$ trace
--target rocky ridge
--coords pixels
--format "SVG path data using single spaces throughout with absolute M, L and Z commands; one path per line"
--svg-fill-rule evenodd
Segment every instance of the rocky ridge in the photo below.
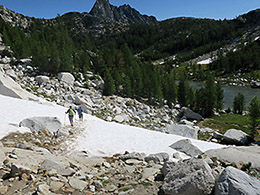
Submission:
M 125 24 L 138 23 L 142 22 L 143 23 L 150 23 L 155 22 L 157 21 L 155 17 L 145 15 L 141 15 L 138 11 L 130 7 L 130 5 L 123 5 L 119 7 L 114 6 L 109 3 L 109 0 L 97 0 L 94 6 L 90 12 L 90 14 L 94 16 L 119 22 Z
M 139 12 L 128 5 L 123 5 L 119 7 L 114 6 L 109 3 L 109 0 L 97 0 L 95 4 L 90 13 L 85 12 L 81 13 L 75 12 L 70 12 L 65 14 L 61 17 L 63 21 L 68 27 L 71 30 L 75 33 L 88 33 L 90 32 L 96 36 L 99 36 L 106 33 L 117 33 L 121 32 L 125 30 L 129 24 L 136 23 L 152 23 L 157 21 L 155 17 L 140 14 Z M 0 17 L 6 22 L 14 26 L 18 26 L 25 29 L 30 27 L 35 21 L 43 23 L 55 23 L 57 18 L 49 19 L 39 19 L 28 17 L 10 10 L 4 6 L 0 6 Z
M 18 26 L 24 28 L 26 28 L 30 26 L 30 25 L 33 21 L 33 19 L 29 17 L 27 17 L 21 14 L 16 13 L 10 10 L 3 6 L 0 6 L 0 17 L 6 22 L 7 22 L 13 26 Z

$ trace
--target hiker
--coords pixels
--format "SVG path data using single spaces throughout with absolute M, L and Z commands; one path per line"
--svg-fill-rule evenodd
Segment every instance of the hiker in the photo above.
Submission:
M 81 105 L 77 110 L 79 116 L 79 120 L 82 121 L 83 121 L 83 111 Z
M 67 116 L 69 116 L 69 120 L 72 127 L 73 125 L 73 120 L 74 116 L 76 113 L 72 107 L 71 105 L 69 108 L 65 113 L 70 115 Z

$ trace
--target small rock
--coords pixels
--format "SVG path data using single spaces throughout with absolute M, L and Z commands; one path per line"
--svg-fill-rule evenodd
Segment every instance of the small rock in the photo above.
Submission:
M 103 184 L 99 181 L 97 180 L 92 183 L 95 187 L 97 190 L 101 190 L 103 188 Z
M 134 153 L 125 154 L 119 157 L 120 159 L 126 161 L 124 160 L 133 159 L 140 160 L 140 161 L 144 160 L 145 154 L 139 153 L 134 152 Z
M 81 190 L 83 190 L 87 187 L 88 183 L 86 182 L 75 178 L 71 178 L 70 180 L 69 178 L 69 183 L 71 187 L 77 190 L 83 191 Z
M 106 162 L 104 162 L 103 165 L 104 166 L 107 168 L 110 168 L 111 167 L 110 163 Z
M 96 190 L 94 185 L 90 185 L 89 187 L 90 191 L 94 193 Z
M 9 154 L 9 158 L 17 159 L 18 158 L 17 155 L 13 154 Z
M 0 186 L 0 194 L 4 195 L 5 194 L 6 194 L 8 190 L 8 186 Z
M 56 192 L 60 190 L 64 185 L 64 183 L 55 181 L 51 181 L 50 185 L 50 189 L 52 192 Z
M 117 188 L 118 187 L 113 184 L 108 184 L 107 186 L 106 184 L 105 190 L 109 192 L 114 192 Z
M 134 192 L 134 189 L 131 189 L 126 191 L 120 192 L 119 193 L 118 195 L 123 195 L 130 194 Z
M 46 184 L 42 184 L 40 185 L 39 185 L 37 189 L 38 193 L 45 195 L 46 194 L 50 194 L 49 188 L 50 189 L 48 185 Z
M 143 161 L 141 161 L 134 159 L 129 159 L 124 162 L 128 165 L 138 165 L 142 164 Z
M 28 150 L 31 150 L 32 149 L 31 146 L 30 146 L 23 144 L 20 143 L 16 145 L 16 149 L 17 148 Z
M 27 181 L 28 179 L 28 175 L 25 173 L 24 172 L 21 176 L 21 180 L 23 181 Z
M 160 153 L 156 154 L 151 154 L 147 157 L 145 157 L 145 160 L 146 162 L 153 161 L 158 164 L 163 163 L 164 163 L 164 162 L 169 160 L 169 154 L 167 153 Z

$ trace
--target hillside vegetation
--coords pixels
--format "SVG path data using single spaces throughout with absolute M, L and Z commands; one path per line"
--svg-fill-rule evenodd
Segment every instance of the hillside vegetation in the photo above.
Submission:
M 177 99 L 177 90 L 179 90 L 175 81 L 181 78 L 181 72 L 192 73 L 192 78 L 206 80 L 209 72 L 216 76 L 236 73 L 238 70 L 242 73 L 253 72 L 252 78 L 257 78 L 260 61 L 259 54 L 260 50 L 258 36 L 259 36 L 258 23 L 255 19 L 260 14 L 256 11 L 232 20 L 218 20 L 187 18 L 176 18 L 159 22 L 143 23 L 135 23 L 123 26 L 121 31 L 109 30 L 101 36 L 90 30 L 86 31 L 80 30 L 80 14 L 72 13 L 49 20 L 34 19 L 31 25 L 27 28 L 14 27 L 0 19 L 0 29 L 3 33 L 3 39 L 5 44 L 11 47 L 12 52 L 4 51 L 9 55 L 18 59 L 32 57 L 34 65 L 42 71 L 54 74 L 63 71 L 70 71 L 76 76 L 81 71 L 87 79 L 87 71 L 91 71 L 101 76 L 106 81 L 104 95 L 110 95 L 115 94 L 123 96 L 141 98 L 148 98 L 150 102 L 167 100 L 174 103 Z M 204 54 L 211 54 L 211 59 L 215 59 L 212 64 L 197 67 L 192 60 Z M 91 18 L 93 24 L 95 18 Z M 78 21 L 74 18 L 78 16 Z

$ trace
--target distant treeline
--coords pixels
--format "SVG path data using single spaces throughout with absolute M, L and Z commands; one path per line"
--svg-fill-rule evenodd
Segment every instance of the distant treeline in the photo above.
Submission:
M 62 17 L 58 16 L 55 20 L 44 22 L 39 19 L 35 20 L 28 29 L 22 29 L 18 27 L 12 27 L 0 19 L 0 29 L 2 33 L 5 44 L 11 47 L 13 53 L 6 51 L 6 55 L 12 56 L 18 59 L 25 58 L 32 56 L 33 64 L 39 67 L 40 71 L 48 72 L 55 74 L 62 71 L 67 71 L 71 72 L 76 76 L 78 72 L 83 72 L 86 78 L 87 71 L 92 71 L 102 77 L 105 81 L 105 86 L 104 95 L 111 95 L 115 94 L 123 96 L 139 98 L 148 98 L 151 103 L 155 103 L 162 104 L 164 100 L 170 105 L 178 100 L 182 106 L 187 106 L 202 113 L 206 116 L 212 114 L 213 108 L 217 109 L 221 109 L 221 89 L 213 83 L 214 79 L 209 72 L 204 71 L 203 78 L 209 82 L 211 87 L 195 92 L 186 84 L 186 76 L 176 75 L 176 72 L 172 65 L 201 55 L 221 47 L 237 36 L 242 34 L 243 29 L 238 27 L 235 22 L 226 20 L 222 21 L 188 18 L 181 18 L 169 20 L 152 24 L 137 24 L 131 25 L 127 31 L 118 34 L 96 37 L 90 33 L 76 33 L 68 29 Z M 224 70 L 229 73 L 238 69 L 259 69 L 259 42 L 253 44 L 243 48 L 235 53 L 230 53 L 225 56 L 220 54 L 217 62 L 213 63 L 208 69 L 213 70 Z M 176 58 L 169 63 L 163 66 L 157 65 L 153 65 L 151 61 L 177 54 Z M 89 51 L 96 53 L 96 55 L 89 55 Z M 175 84 L 177 79 L 180 79 L 179 85 Z M 235 56 L 239 56 L 240 62 L 233 63 L 239 59 Z M 206 97 L 210 97 L 212 93 L 212 97 L 207 100 Z

